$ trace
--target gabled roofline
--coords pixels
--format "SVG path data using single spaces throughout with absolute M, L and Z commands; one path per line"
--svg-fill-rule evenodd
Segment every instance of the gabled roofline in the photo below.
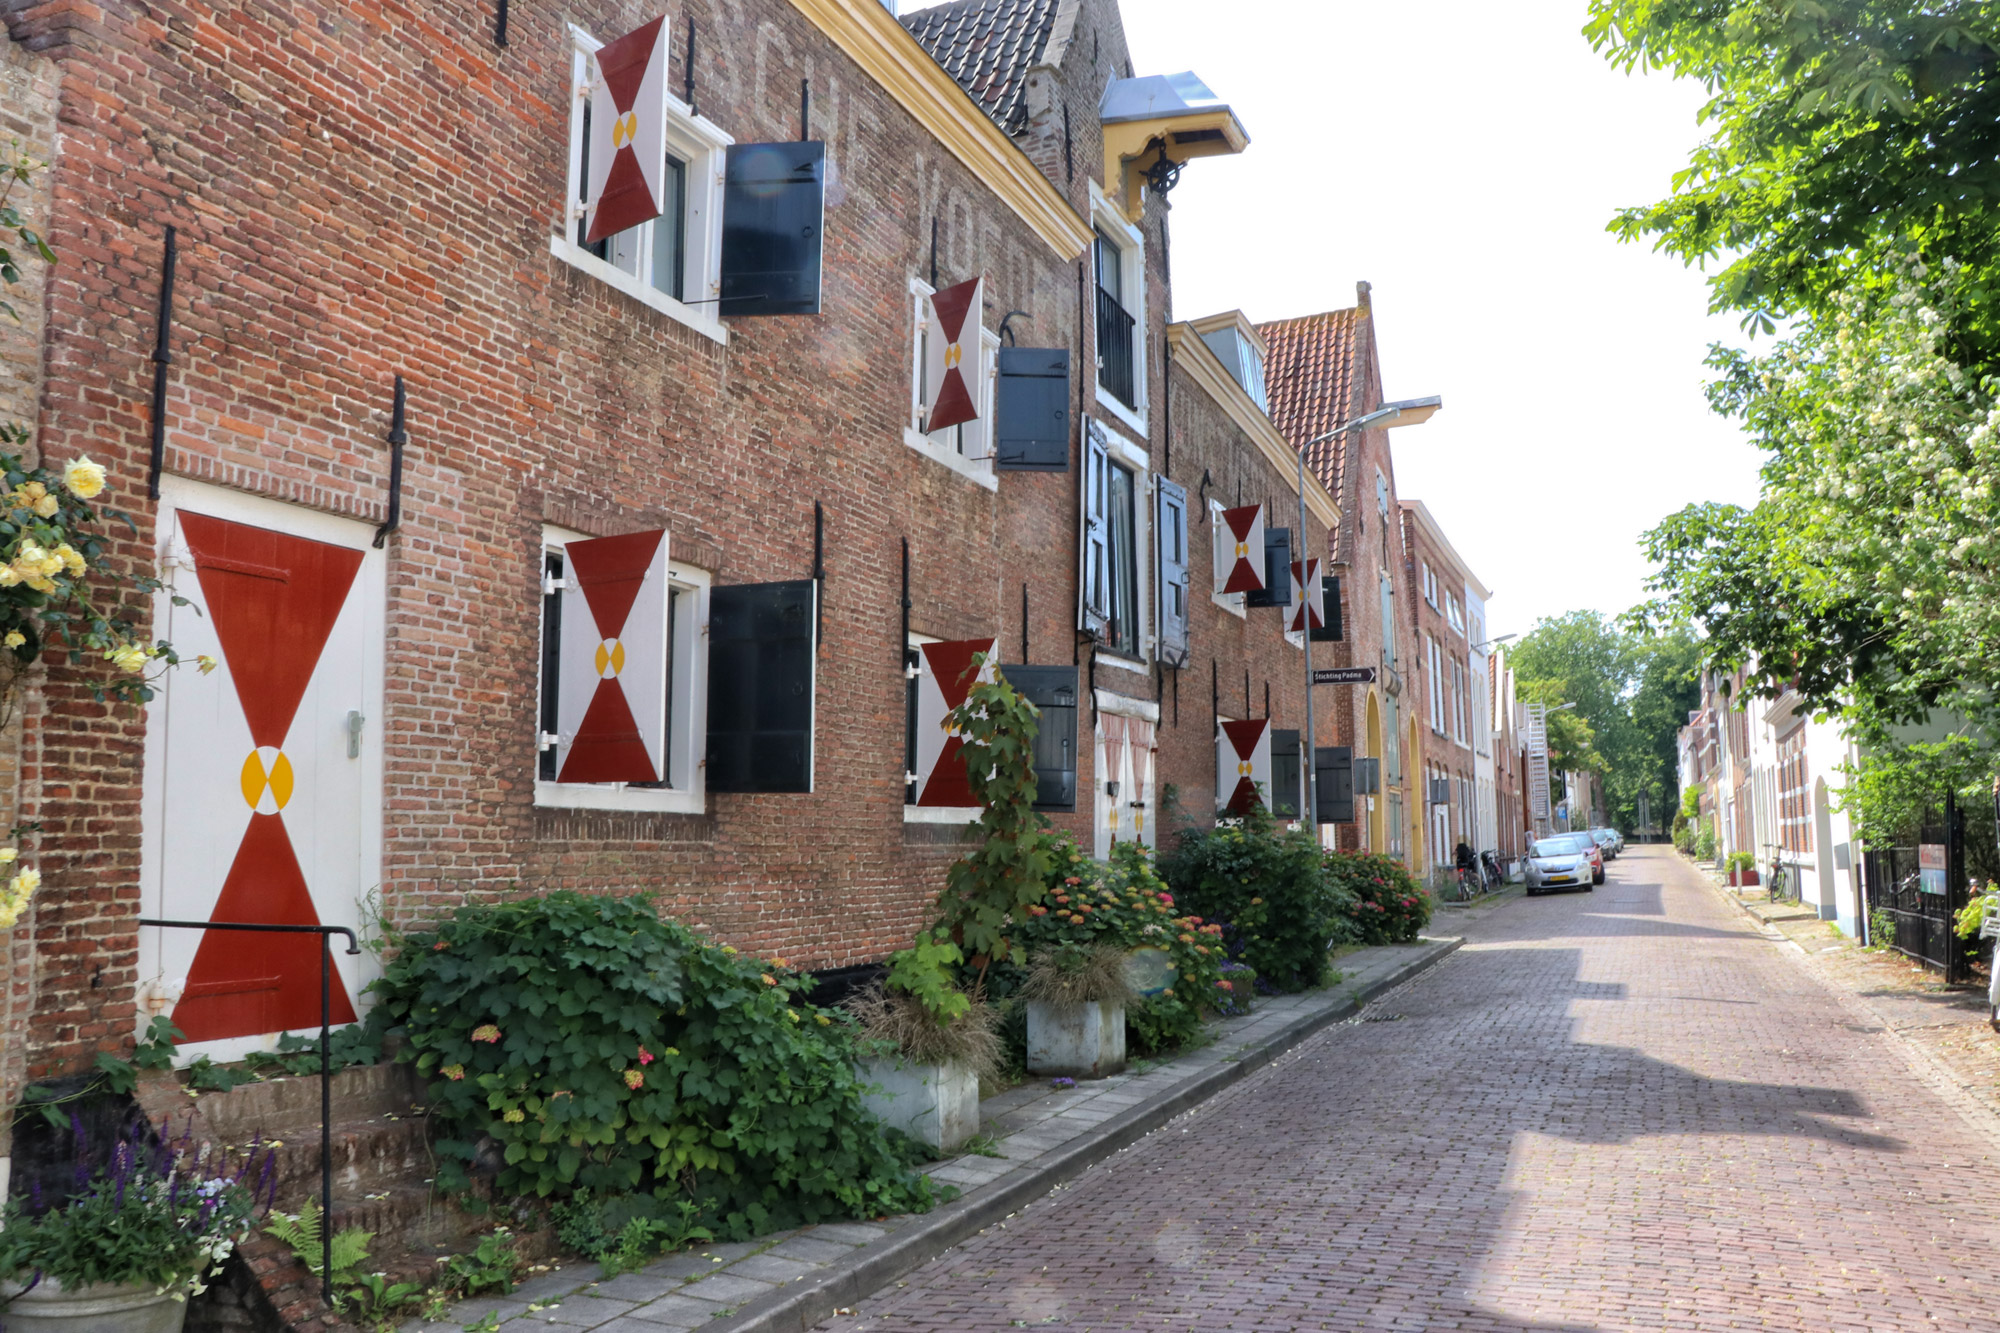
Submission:
M 1253 441 L 1268 463 L 1285 478 L 1296 478 L 1299 454 L 1206 345 L 1193 323 L 1179 322 L 1169 325 L 1166 331 L 1172 358 L 1207 393 Z M 1331 533 L 1339 533 L 1339 506 L 1334 496 L 1315 473 L 1307 468 L 1306 505 Z
M 1064 260 L 1079 258 L 1092 240 L 1091 226 L 1016 144 L 879 0 L 791 0 L 797 10 L 852 59 L 1020 217 Z
M 1434 546 L 1447 556 L 1483 601 L 1490 600 L 1493 594 L 1471 571 L 1470 566 L 1457 551 L 1423 501 L 1399 498 L 1398 502 L 1422 527 Z

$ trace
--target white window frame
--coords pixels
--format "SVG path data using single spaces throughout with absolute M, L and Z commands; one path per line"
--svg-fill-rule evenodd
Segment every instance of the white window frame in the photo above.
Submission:
M 1456 595 L 1447 590 L 1445 594 L 1447 619 L 1453 630 L 1463 637 L 1466 631 L 1463 609 Z
M 1093 859 L 1107 861 L 1114 841 L 1111 818 L 1115 800 L 1108 794 L 1107 781 L 1120 781 L 1121 791 L 1116 803 L 1126 809 L 1133 808 L 1132 792 L 1124 786 L 1127 773 L 1136 771 L 1131 744 L 1127 741 L 1121 757 L 1120 773 L 1114 777 L 1107 772 L 1104 731 L 1101 719 L 1110 714 L 1149 723 L 1156 728 L 1155 740 L 1157 748 L 1160 709 L 1157 703 L 1099 689 L 1093 694 L 1098 721 L 1093 727 Z M 1151 774 L 1151 783 L 1138 794 L 1155 818 L 1155 823 L 1137 831 L 1137 839 L 1127 834 L 1125 841 L 1139 840 L 1150 849 L 1156 847 L 1158 802 L 1155 796 L 1161 783 L 1157 763 Z M 1121 818 L 1119 831 L 1125 831 Z
M 1146 674 L 1157 649 L 1157 615 L 1153 539 L 1154 477 L 1150 470 L 1150 452 L 1116 430 L 1106 430 L 1108 464 L 1132 473 L 1136 610 L 1139 622 L 1136 638 L 1137 657 L 1105 649 L 1096 654 L 1097 663 Z M 1106 560 L 1109 564 L 1112 554 L 1107 532 Z
M 1442 674 L 1442 658 L 1437 640 L 1426 632 L 1425 642 L 1431 729 L 1435 734 L 1443 735 L 1445 731 L 1444 701 Z
M 972 383 L 981 417 L 975 421 L 928 434 L 920 430 L 924 410 L 923 395 L 925 370 L 926 304 L 935 289 L 919 278 L 910 279 L 911 310 L 911 380 L 909 409 L 902 433 L 906 446 L 989 490 L 997 491 L 998 482 L 992 441 L 997 379 L 997 354 L 1001 344 L 997 334 L 984 328 L 982 312 L 976 312 L 981 320 L 979 364 Z
M 1420 561 L 1421 586 L 1425 602 L 1434 609 L 1438 609 L 1437 593 L 1438 585 L 1433 571 L 1427 561 Z
M 1119 250 L 1122 286 L 1128 312 L 1134 319 L 1133 341 L 1134 395 L 1138 402 L 1127 406 L 1102 386 L 1095 366 L 1090 369 L 1095 403 L 1144 437 L 1148 434 L 1148 330 L 1144 232 L 1129 222 L 1093 180 L 1090 184 L 1091 220 L 1094 228 L 1103 231 Z M 1092 317 L 1094 330 L 1096 273 L 1092 271 Z
M 683 626 L 677 626 L 674 645 L 671 733 L 667 739 L 668 772 L 688 774 L 686 786 L 670 788 L 633 787 L 623 783 L 565 783 L 540 779 L 542 679 L 540 666 L 543 625 L 537 635 L 536 777 L 533 803 L 538 807 L 699 814 L 705 813 L 705 762 L 711 572 L 669 557 L 669 586 L 693 615 Z M 545 523 L 536 565 L 537 580 L 541 579 L 547 555 L 573 541 L 588 540 L 587 534 Z
M 594 66 L 593 55 L 604 43 L 572 23 L 571 86 L 565 195 L 550 242 L 552 255 L 681 324 L 725 345 L 729 338 L 712 301 L 719 297 L 725 150 L 735 141 L 728 133 L 668 93 L 667 151 L 686 163 L 686 265 L 682 289 L 697 299 L 678 300 L 651 286 L 651 223 L 641 224 L 633 272 L 595 255 L 575 241 L 577 226 L 582 217 L 583 123 Z

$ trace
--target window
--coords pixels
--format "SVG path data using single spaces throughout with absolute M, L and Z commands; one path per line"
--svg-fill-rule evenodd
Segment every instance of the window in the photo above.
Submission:
M 1453 629 L 1463 635 L 1465 631 L 1465 623 L 1461 606 L 1456 596 L 1447 591 L 1446 596 L 1446 616 Z
M 572 99 L 566 204 L 563 227 L 550 239 L 554 254 L 672 318 L 723 342 L 727 340 L 712 303 L 720 292 L 721 210 L 720 191 L 724 152 L 732 138 L 668 93 L 665 210 L 660 217 L 592 244 L 584 242 L 588 224 L 583 205 L 588 190 L 591 112 L 588 90 L 596 74 L 594 55 L 603 42 L 572 26 Z
M 1430 711 L 1429 719 L 1431 728 L 1435 733 L 1443 734 L 1445 726 L 1444 689 L 1441 652 L 1435 639 L 1426 634 L 1425 640 L 1426 670 Z
M 1144 235 L 1123 218 L 1094 183 L 1091 188 L 1094 237 L 1092 246 L 1097 364 L 1096 399 L 1108 412 L 1143 433 L 1147 399 Z
M 1140 616 L 1138 588 L 1136 477 L 1129 469 L 1113 464 L 1108 470 L 1109 566 L 1111 606 L 1110 631 L 1104 645 L 1112 651 L 1132 657 L 1140 655 Z
M 1387 575 L 1379 575 L 1380 624 L 1382 628 L 1383 654 L 1385 667 L 1394 668 L 1397 664 L 1397 647 L 1395 631 L 1396 623 L 1393 582 Z
M 550 526 L 545 528 L 542 555 L 542 615 L 535 803 L 542 806 L 702 813 L 704 807 L 703 756 L 706 738 L 707 660 L 704 648 L 711 581 L 709 572 L 669 559 L 668 648 L 664 682 L 666 719 L 665 778 L 653 783 L 565 783 L 556 781 L 558 713 L 561 684 L 561 589 L 566 573 L 565 544 L 584 539 L 583 534 Z
M 1805 746 L 1806 728 L 1801 726 L 1778 744 L 1779 764 L 1777 778 L 1779 786 L 1779 842 L 1784 850 L 1805 855 L 1813 852 L 1812 803 L 1807 770 Z
M 982 325 L 979 339 L 980 353 L 977 373 L 968 378 L 981 415 L 976 420 L 926 434 L 921 430 L 929 408 L 925 400 L 925 368 L 928 353 L 926 303 L 933 290 L 928 284 L 914 278 L 910 283 L 913 323 L 910 415 L 903 433 L 906 445 L 964 475 L 988 489 L 998 489 L 991 448 L 996 373 L 1000 340 Z
M 1421 584 L 1422 594 L 1425 602 L 1435 610 L 1438 606 L 1438 591 L 1436 578 L 1428 563 L 1420 561 Z
M 1452 662 L 1452 730 L 1454 738 L 1462 744 L 1466 741 L 1466 675 L 1464 666 L 1455 656 Z

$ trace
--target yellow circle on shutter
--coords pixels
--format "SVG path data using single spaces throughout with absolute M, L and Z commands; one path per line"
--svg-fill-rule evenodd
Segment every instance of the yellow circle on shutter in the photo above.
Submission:
M 595 668 L 600 677 L 615 677 L 622 674 L 625 663 L 625 651 L 621 641 L 616 639 L 607 639 L 600 643 L 595 652 Z
M 246 757 L 240 773 L 240 787 L 247 804 L 260 813 L 275 813 L 287 806 L 295 787 L 294 773 L 288 758 L 280 751 L 270 747 L 260 747 Z

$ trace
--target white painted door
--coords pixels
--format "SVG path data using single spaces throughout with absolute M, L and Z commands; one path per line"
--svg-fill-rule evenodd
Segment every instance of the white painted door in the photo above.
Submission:
M 362 927 L 364 906 L 379 880 L 383 558 L 362 524 L 169 478 L 163 492 L 160 529 L 166 576 L 187 606 L 163 605 L 158 623 L 183 659 L 148 709 L 144 915 L 175 920 Z M 320 1021 L 320 967 L 323 953 L 332 965 L 330 1018 L 336 1024 L 355 1020 L 367 955 L 349 956 L 338 936 L 327 950 L 317 935 L 143 927 L 140 1020 L 166 1008 L 187 1035 L 181 1057 L 231 1058 L 270 1044 L 280 1032 L 316 1030 Z M 204 653 L 219 664 L 205 676 L 193 664 Z

